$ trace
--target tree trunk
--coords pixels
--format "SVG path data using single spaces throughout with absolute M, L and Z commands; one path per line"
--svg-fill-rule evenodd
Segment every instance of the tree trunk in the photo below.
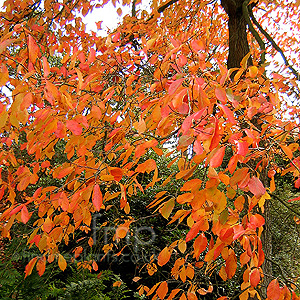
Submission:
M 240 63 L 244 57 L 248 54 L 250 50 L 247 38 L 247 31 L 246 22 L 243 16 L 242 7 L 243 1 L 239 0 L 222 0 L 221 3 L 222 6 L 225 10 L 228 16 L 229 38 L 229 53 L 227 63 L 227 69 L 234 68 L 240 68 Z M 252 64 L 251 57 L 248 61 L 248 64 Z
M 242 7 L 244 0 L 221 0 L 221 4 L 228 16 L 229 38 L 229 53 L 227 63 L 227 68 L 240 68 L 240 63 L 244 57 L 248 54 L 250 50 L 247 38 L 247 25 L 245 20 L 243 16 Z M 264 253 L 266 258 L 272 258 L 272 234 L 270 230 L 271 219 L 270 212 L 270 205 L 269 201 L 266 201 L 264 209 L 265 209 L 264 213 L 265 223 L 264 230 L 261 237 L 263 246 Z M 264 275 L 264 287 L 267 287 L 272 279 L 272 266 L 271 261 L 265 260 L 262 266 L 263 271 Z M 263 172 L 261 179 L 266 187 L 267 185 L 267 173 Z M 266 288 L 262 288 L 260 292 L 265 299 L 266 296 Z M 248 60 L 248 65 L 253 65 L 252 61 L 251 56 Z M 252 298 L 251 297 L 247 299 L 257 299 L 256 297 Z

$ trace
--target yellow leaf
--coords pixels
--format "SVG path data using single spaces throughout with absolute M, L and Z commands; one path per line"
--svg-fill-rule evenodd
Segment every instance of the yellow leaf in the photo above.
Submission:
M 8 112 L 6 110 L 5 112 L 1 114 L 0 119 L 0 129 L 5 126 L 8 116 Z
M 65 258 L 60 254 L 59 255 L 58 260 L 58 264 L 59 268 L 63 271 L 66 269 L 67 265 Z
M 172 199 L 170 200 L 165 203 L 164 204 L 159 210 L 159 211 L 164 218 L 167 219 L 168 219 L 175 205 L 175 201 L 176 200 Z
M 250 51 L 242 60 L 240 64 L 243 69 L 246 69 L 247 67 L 247 62 L 251 54 Z
M 249 67 L 249 74 L 251 78 L 257 77 L 256 76 L 258 72 L 258 68 L 256 66 L 253 66 Z
M 187 246 L 185 241 L 183 240 L 179 240 L 178 244 L 178 248 L 181 253 L 184 253 L 186 250 Z

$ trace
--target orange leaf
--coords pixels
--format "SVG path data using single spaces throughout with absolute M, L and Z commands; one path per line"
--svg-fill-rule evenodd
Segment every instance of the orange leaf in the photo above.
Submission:
M 200 235 L 195 239 L 193 247 L 194 247 L 194 255 L 196 259 L 199 259 L 200 254 L 206 249 L 207 245 L 207 239 L 203 233 Z
M 117 9 L 117 13 L 120 17 L 122 14 L 122 9 L 120 8 Z
M 74 169 L 74 167 L 64 167 L 66 168 L 62 168 L 60 171 L 58 168 L 58 174 L 55 173 L 57 172 L 54 172 L 53 177 L 59 179 L 61 179 L 70 174 Z
M 205 231 L 208 230 L 208 223 L 206 219 L 205 218 L 201 218 L 199 222 L 194 223 L 187 235 L 186 238 L 186 242 L 187 242 L 193 239 L 199 232 L 201 230 Z
M 280 298 L 281 290 L 278 282 L 277 279 L 275 279 L 271 281 L 267 289 L 267 295 L 268 299 L 273 300 L 278 300 Z
M 94 261 L 93 260 L 92 266 L 94 271 L 97 271 L 98 270 L 98 266 L 96 262 Z
M 250 66 L 249 69 L 249 74 L 251 78 L 257 77 L 256 76 L 258 72 L 258 68 L 255 66 Z
M 182 79 L 178 79 L 174 81 L 173 81 L 169 87 L 168 92 L 169 95 L 173 95 L 176 91 L 181 85 L 185 79 L 186 78 L 180 78 Z
M 190 300 L 198 300 L 198 299 L 195 293 L 193 292 L 187 292 L 187 299 Z
M 50 69 L 49 64 L 46 57 L 43 57 L 43 65 L 44 73 L 44 77 L 48 77 L 48 76 L 50 73 Z
M 185 193 L 180 195 L 179 195 L 176 200 L 179 204 L 183 204 L 189 202 L 191 202 L 193 200 L 194 196 L 194 194 L 192 193 Z
M 93 194 L 92 201 L 94 206 L 97 211 L 99 211 L 100 210 L 103 203 L 103 198 L 100 188 L 98 184 L 95 184 L 94 188 L 93 189 Z
M 76 247 L 75 249 L 76 250 L 72 252 L 74 252 L 74 257 L 77 258 L 78 258 L 82 251 L 83 251 L 83 247 L 79 246 L 80 247 Z
M 25 278 L 31 274 L 34 266 L 37 260 L 37 257 L 34 257 L 34 258 L 30 260 L 30 262 L 26 265 L 25 269 L 24 273 L 25 271 Z
M 52 230 L 53 226 L 53 222 L 52 221 L 49 217 L 49 215 L 45 220 L 43 226 L 43 230 L 47 233 L 48 233 Z
M 45 271 L 46 263 L 46 259 L 47 258 L 43 257 L 41 258 L 37 261 L 36 268 L 38 272 L 39 276 L 42 276 Z
M 29 35 L 28 38 L 28 44 L 29 58 L 32 63 L 35 63 L 37 58 L 39 54 L 40 53 L 39 48 L 37 44 L 31 35 Z
M 285 154 L 286 154 L 289 159 L 292 159 L 293 158 L 293 154 L 292 150 L 288 147 L 283 145 L 280 145 L 280 146 Z
M 158 256 L 157 261 L 158 259 L 158 265 L 161 266 L 165 265 L 170 259 L 172 251 L 171 251 L 169 247 L 165 247 L 160 253 Z
M 226 266 L 225 269 L 229 280 L 230 279 L 234 276 L 234 275 L 236 271 L 237 266 L 237 262 L 236 258 L 235 253 L 233 253 L 227 258 L 226 262 Z
M 168 298 L 168 300 L 169 300 L 173 299 L 180 290 L 181 289 L 176 289 L 172 290 Z
M 152 159 L 148 159 L 148 160 L 141 164 L 136 168 L 136 172 L 142 173 L 146 172 L 149 173 L 156 168 L 156 162 Z
M 166 281 L 165 281 L 161 282 L 161 283 L 156 292 L 156 293 L 160 299 L 164 299 L 168 291 L 168 285 Z
M 66 269 L 67 265 L 65 258 L 60 254 L 59 255 L 58 260 L 58 264 L 59 268 L 63 271 Z

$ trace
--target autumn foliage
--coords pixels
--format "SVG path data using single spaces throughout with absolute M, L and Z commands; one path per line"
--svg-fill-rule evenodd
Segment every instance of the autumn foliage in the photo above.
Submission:
M 38 247 L 40 255 L 30 260 L 25 269 L 25 276 L 29 276 L 35 267 L 41 277 L 49 263 L 57 264 L 63 272 L 69 263 L 60 252 L 61 245 L 68 244 L 76 232 L 89 233 L 93 214 L 100 211 L 104 213 L 115 207 L 127 216 L 115 220 L 116 232 L 113 243 L 102 246 L 104 252 L 115 249 L 113 245 L 125 237 L 135 221 L 131 216 L 131 200 L 139 191 L 144 192 L 156 186 L 164 187 L 172 180 L 183 182 L 177 194 L 164 191 L 152 196 L 148 203 L 148 210 L 158 212 L 170 223 L 184 224 L 187 229 L 185 237 L 162 247 L 162 251 L 145 266 L 148 277 L 170 264 L 169 277 L 151 286 L 140 285 L 138 292 L 154 299 L 195 299 L 212 292 L 213 286 L 204 287 L 198 284 L 196 273 L 202 271 L 208 278 L 215 269 L 223 281 L 233 279 L 238 268 L 243 267 L 239 299 L 262 298 L 261 287 L 266 284 L 263 265 L 265 258 L 262 234 L 266 225 L 264 216 L 265 204 L 272 201 L 272 195 L 276 190 L 276 176 L 292 175 L 296 189 L 300 187 L 298 108 L 292 104 L 298 100 L 298 80 L 287 68 L 270 73 L 266 63 L 260 64 L 261 51 L 257 41 L 248 35 L 250 53 L 244 57 L 238 68 L 228 70 L 226 65 L 228 49 L 227 15 L 220 3 L 213 1 L 172 1 L 168 3 L 153 1 L 150 11 L 139 11 L 138 1 L 123 1 L 123 5 L 133 5 L 132 16 L 126 15 L 118 28 L 104 37 L 95 32 L 87 32 L 81 18 L 106 2 L 97 4 L 87 1 L 19 1 L 7 0 L 1 13 L 0 66 L 1 101 L 0 106 L 1 144 L 0 148 L 1 174 L 0 183 L 1 237 L 10 239 L 10 229 L 17 223 L 27 224 L 32 221 L 32 230 L 28 236 L 28 247 Z M 297 26 L 299 1 L 286 7 L 283 1 L 272 3 L 261 1 L 245 1 L 255 12 L 264 9 L 257 17 L 264 27 L 272 25 L 271 11 L 275 17 L 289 10 L 295 17 L 286 20 Z M 268 284 L 266 297 L 270 300 L 297 299 L 296 288 L 292 283 L 280 282 L 275 278 Z M 175 165 L 174 172 L 167 178 L 163 178 L 156 161 L 147 155 L 151 153 L 172 158 L 168 168 Z M 283 35 L 278 42 L 282 50 L 287 51 L 287 45 L 292 43 L 294 49 L 298 49 L 297 38 L 289 40 Z M 63 144 L 64 162 L 57 161 L 55 154 L 58 147 Z M 86 261 L 85 268 L 98 271 L 97 261 Z M 151 177 L 146 186 L 140 180 L 141 174 Z M 268 47 L 271 62 L 276 49 Z M 94 240 L 89 236 L 88 245 L 92 248 Z M 75 258 L 83 250 L 79 248 L 75 250 Z M 248 65 L 250 54 L 254 65 Z M 51 184 L 43 184 L 45 176 Z M 285 164 L 278 164 L 278 158 L 283 160 Z M 218 299 L 228 299 L 225 294 Z M 176 286 L 169 284 L 175 280 Z

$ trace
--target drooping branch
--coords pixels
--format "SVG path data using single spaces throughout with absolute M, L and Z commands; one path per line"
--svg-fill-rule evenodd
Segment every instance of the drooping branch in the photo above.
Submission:
M 265 31 L 256 19 L 253 14 L 252 8 L 250 6 L 249 9 L 249 13 L 253 22 L 257 27 L 260 31 L 267 39 L 271 44 L 276 51 L 280 53 L 283 59 L 286 66 L 290 69 L 297 79 L 298 80 L 300 80 L 300 76 L 298 72 L 291 66 L 287 59 L 282 50 L 276 43 L 272 37 Z

